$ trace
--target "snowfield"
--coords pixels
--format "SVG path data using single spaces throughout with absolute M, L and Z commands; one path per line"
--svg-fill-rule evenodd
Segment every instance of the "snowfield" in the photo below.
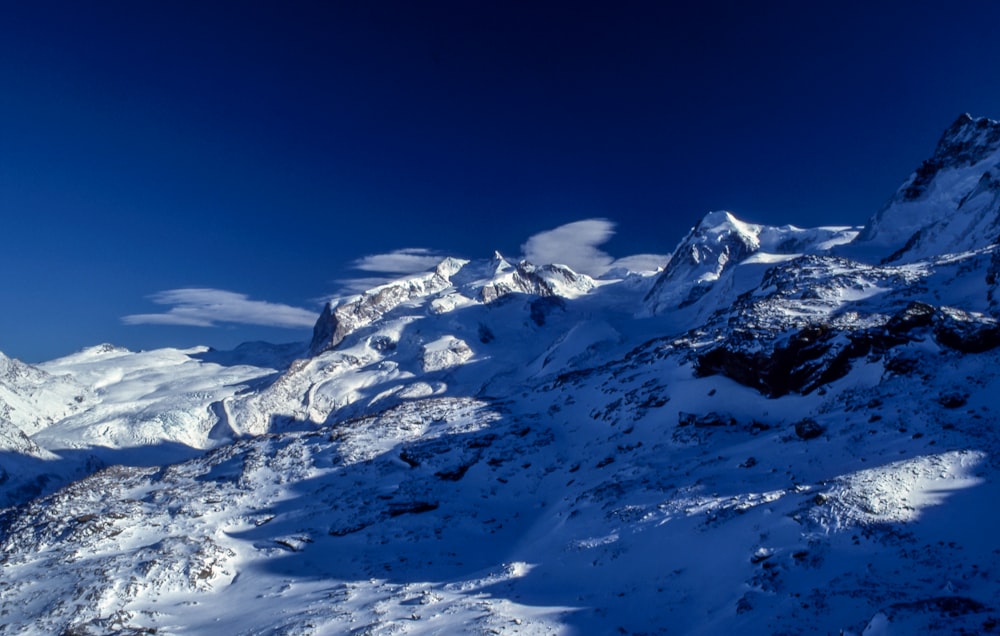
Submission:
M 499 254 L 481 261 L 446 259 L 437 268 L 326 306 L 309 343 L 133 352 L 104 345 L 34 367 L 0 356 L 0 519 L 0 634 L 856 634 L 975 634 L 1000 632 L 1000 508 L 1000 429 L 995 396 L 1000 394 L 1000 246 L 975 232 L 945 230 L 951 218 L 967 227 L 994 227 L 1000 211 L 990 179 L 1000 160 L 1000 123 L 963 116 L 947 131 L 935 154 L 865 228 L 774 228 L 743 222 L 728 212 L 712 212 L 684 238 L 661 273 L 625 272 L 595 280 L 562 266 L 509 261 Z

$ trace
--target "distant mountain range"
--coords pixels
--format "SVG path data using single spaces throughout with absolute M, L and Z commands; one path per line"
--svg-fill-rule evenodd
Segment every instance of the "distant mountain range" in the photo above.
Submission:
M 935 150 L 864 227 L 771 227 L 745 222 L 726 210 L 706 214 L 656 272 L 615 271 L 595 279 L 558 264 L 448 258 L 432 269 L 325 306 L 309 343 L 249 343 L 227 353 L 206 348 L 133 352 L 106 344 L 34 367 L 0 355 L 0 507 L 0 634 L 721 634 L 960 634 L 1000 632 L 1000 545 L 992 533 L 1000 519 L 1000 307 L 1000 122 L 964 115 L 948 128 Z

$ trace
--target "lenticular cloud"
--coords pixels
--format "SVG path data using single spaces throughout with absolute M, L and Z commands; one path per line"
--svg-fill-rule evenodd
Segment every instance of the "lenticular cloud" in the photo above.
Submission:
M 174 305 L 165 313 L 125 315 L 121 320 L 130 326 L 139 324 L 214 327 L 221 323 L 230 323 L 288 328 L 303 328 L 312 327 L 316 320 L 316 312 L 281 304 L 264 301 L 251 300 L 246 294 L 209 288 L 185 288 L 158 292 L 150 297 L 153 302 L 163 305 Z
M 351 265 L 356 270 L 384 273 L 409 274 L 425 271 L 437 265 L 443 258 L 430 250 L 423 248 L 405 248 L 382 254 L 368 255 L 357 260 Z
M 521 247 L 525 259 L 536 264 L 545 264 L 556 263 L 568 266 L 575 271 L 591 275 L 599 275 L 608 269 L 614 259 L 608 254 L 596 247 L 606 242 L 614 235 L 614 223 L 605 219 L 588 219 L 574 222 L 531 236 Z

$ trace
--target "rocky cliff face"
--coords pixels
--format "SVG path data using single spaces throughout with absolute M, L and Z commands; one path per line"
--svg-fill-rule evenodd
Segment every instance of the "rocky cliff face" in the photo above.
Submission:
M 404 303 L 431 298 L 438 299 L 432 311 L 442 312 L 470 302 L 491 303 L 514 294 L 542 297 L 549 296 L 571 297 L 587 292 L 595 286 L 591 279 L 564 266 L 549 264 L 538 267 L 525 261 L 513 264 L 497 252 L 489 261 L 472 262 L 453 258 L 446 258 L 431 272 L 406 278 L 384 285 L 343 301 L 333 301 L 327 304 L 314 328 L 310 349 L 312 356 L 336 348 L 348 335 L 374 323 Z
M 978 249 L 996 243 L 1000 237 L 1000 122 L 962 115 L 949 127 L 940 140 L 932 157 L 924 162 L 899 189 L 886 206 L 871 218 L 858 238 L 856 247 L 878 256 L 887 262 L 911 262 L 937 255 Z
M 435 271 L 424 275 L 412 277 L 381 286 L 340 303 L 331 302 L 326 305 L 314 328 L 309 351 L 314 355 L 336 347 L 349 335 L 360 328 L 371 324 L 403 303 L 442 290 L 450 285 L 450 280 Z

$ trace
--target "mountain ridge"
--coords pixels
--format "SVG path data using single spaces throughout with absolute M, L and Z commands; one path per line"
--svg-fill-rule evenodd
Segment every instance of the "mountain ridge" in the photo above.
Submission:
M 435 267 L 325 306 L 310 342 L 284 346 L 257 344 L 226 353 L 203 348 L 133 352 L 102 346 L 34 367 L 0 358 L 0 443 L 0 492 L 9 504 L 0 513 L 0 633 L 410 633 L 760 633 L 990 633 L 999 630 L 1000 558 L 987 531 L 1000 517 L 992 502 L 1000 493 L 1000 426 L 993 397 L 1000 388 L 999 245 L 981 232 L 1000 217 L 989 184 L 1000 144 L 1000 123 L 963 116 L 944 133 L 928 168 L 919 168 L 865 227 L 771 227 L 742 221 L 728 211 L 710 212 L 681 240 L 663 272 L 590 278 L 562 265 L 446 258 Z

